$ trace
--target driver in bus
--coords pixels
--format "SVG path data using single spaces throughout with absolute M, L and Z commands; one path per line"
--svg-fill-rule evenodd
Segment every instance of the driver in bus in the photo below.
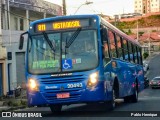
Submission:
M 94 45 L 93 44 L 88 42 L 86 46 L 86 51 L 89 52 L 93 52 L 91 53 L 95 52 Z

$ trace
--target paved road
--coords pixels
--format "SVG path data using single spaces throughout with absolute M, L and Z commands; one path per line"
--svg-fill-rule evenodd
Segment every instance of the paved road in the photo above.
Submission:
M 160 76 L 160 54 L 155 55 L 150 61 L 149 64 L 149 68 L 150 68 L 147 74 L 147 76 L 149 79 L 150 81 L 153 77 L 158 76 Z
M 53 115 L 48 107 L 38 107 L 30 108 L 23 110 L 19 110 L 22 111 L 36 111 L 34 112 L 40 111 L 45 111 L 43 112 L 42 112 L 42 119 L 49 120 L 50 119 L 63 120 L 83 120 L 107 120 L 105 119 L 114 120 L 139 120 L 159 120 L 160 118 L 154 117 L 155 118 L 149 117 L 126 117 L 131 115 L 131 113 L 141 113 L 146 113 L 151 112 L 151 113 L 160 115 L 160 103 L 159 105 L 160 99 L 160 89 L 155 89 L 147 88 L 139 94 L 139 101 L 136 103 L 124 103 L 123 100 L 117 100 L 117 105 L 114 111 L 101 111 L 102 107 L 89 105 L 81 104 L 77 105 L 65 106 L 63 107 L 63 111 L 61 115 Z M 160 75 L 160 55 L 157 55 L 152 58 L 149 64 L 150 68 L 150 69 L 147 74 L 148 78 L 150 79 L 158 75 Z M 16 120 L 20 119 L 22 118 L 16 118 Z M 124 117 L 119 117 L 122 116 Z M 12 118 L 7 118 L 10 119 Z M 41 118 L 37 118 L 40 119 L 41 119 Z

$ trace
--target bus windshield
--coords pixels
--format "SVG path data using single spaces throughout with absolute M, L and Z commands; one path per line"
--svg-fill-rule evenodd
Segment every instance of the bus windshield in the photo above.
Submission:
M 43 74 L 50 73 L 69 72 L 80 71 L 94 69 L 98 64 L 98 47 L 97 34 L 96 30 L 80 30 L 78 31 L 78 33 L 77 30 L 73 31 L 59 32 L 53 33 L 49 33 L 45 32 L 45 36 L 44 34 L 32 35 L 29 40 L 28 51 L 28 64 L 29 72 L 33 74 Z M 49 43 L 51 44 L 53 45 L 49 45 Z M 47 41 L 49 40 L 50 42 Z

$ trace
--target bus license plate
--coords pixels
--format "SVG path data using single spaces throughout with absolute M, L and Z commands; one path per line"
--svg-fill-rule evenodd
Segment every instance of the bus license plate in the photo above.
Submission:
M 57 96 L 58 99 L 63 98 L 69 98 L 70 96 L 70 94 L 68 93 L 58 93 Z

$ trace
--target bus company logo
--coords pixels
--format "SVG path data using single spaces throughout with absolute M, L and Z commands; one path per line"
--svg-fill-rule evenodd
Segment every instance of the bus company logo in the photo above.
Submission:
M 45 89 L 57 89 L 59 87 L 55 86 L 45 86 Z
M 71 73 L 66 73 L 62 74 L 55 74 L 51 75 L 52 77 L 59 76 L 69 76 L 73 74 Z

